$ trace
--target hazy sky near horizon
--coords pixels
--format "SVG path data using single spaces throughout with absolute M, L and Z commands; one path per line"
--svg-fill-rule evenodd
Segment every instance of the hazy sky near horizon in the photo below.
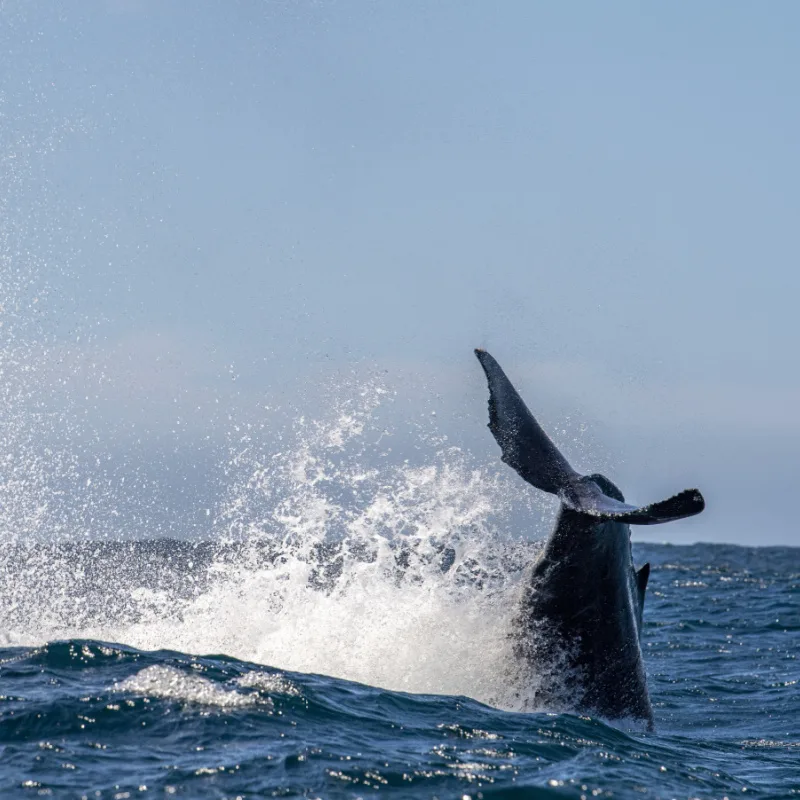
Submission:
M 167 425 L 164 409 L 180 395 L 185 425 L 192 429 L 191 412 L 208 393 L 240 396 L 315 410 L 338 373 L 380 372 L 394 392 L 408 397 L 394 411 L 398 428 L 411 408 L 434 411 L 451 440 L 490 459 L 497 449 L 484 427 L 486 389 L 471 348 L 491 349 L 550 430 L 564 427 L 569 457 L 589 471 L 599 458 L 632 500 L 646 501 L 693 484 L 705 491 L 709 510 L 697 520 L 658 528 L 656 539 L 799 544 L 794 513 L 800 446 L 799 333 L 800 143 L 800 4 L 708 1 L 696 4 L 485 2 L 238 2 L 189 4 L 151 0 L 32 3 L 0 1 L 0 148 L 4 311 L 17 321 L 3 330 L 30 339 L 54 363 L 41 374 L 69 376 L 72 396 L 86 397 L 86 415 L 131 417 L 144 431 Z M 80 360 L 104 364 L 101 391 L 80 386 Z M 566 419 L 591 432 L 573 442 Z M 105 411 L 87 400 L 105 392 Z

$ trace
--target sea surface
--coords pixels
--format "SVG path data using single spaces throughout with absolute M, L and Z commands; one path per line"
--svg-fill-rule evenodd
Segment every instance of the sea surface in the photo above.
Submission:
M 800 549 L 711 545 L 675 546 L 634 543 L 635 562 L 652 564 L 642 643 L 656 719 L 655 732 L 584 716 L 540 710 L 516 681 L 506 642 L 508 611 L 535 545 L 508 545 L 502 558 L 487 566 L 453 548 L 348 548 L 339 544 L 287 558 L 272 544 L 142 543 L 16 546 L 4 554 L 3 575 L 7 589 L 0 623 L 0 797 L 369 797 L 378 794 L 412 798 L 589 797 L 661 798 L 788 797 L 800 795 Z

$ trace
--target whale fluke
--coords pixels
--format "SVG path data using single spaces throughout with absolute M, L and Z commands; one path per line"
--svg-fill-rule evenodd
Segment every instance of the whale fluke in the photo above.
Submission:
M 510 466 L 525 480 L 537 488 L 553 494 L 558 494 L 571 478 L 579 477 L 537 422 L 495 359 L 486 350 L 476 349 L 475 353 L 487 377 L 490 392 L 489 407 L 489 428 L 502 450 L 501 460 Z
M 557 494 L 567 508 L 590 516 L 638 525 L 650 525 L 668 522 L 696 515 L 704 510 L 705 504 L 702 494 L 696 489 L 687 489 L 665 500 L 639 507 L 619 501 L 605 494 L 590 477 L 580 476 L 563 487 Z
M 490 392 L 489 407 L 489 428 L 501 448 L 503 461 L 510 466 L 526 481 L 537 488 L 558 496 L 566 508 L 592 517 L 639 525 L 657 524 L 680 519 L 699 514 L 706 505 L 698 489 L 687 489 L 668 499 L 641 507 L 627 504 L 604 493 L 593 478 L 577 473 L 539 425 L 495 359 L 485 350 L 476 348 L 475 352 L 487 377 Z

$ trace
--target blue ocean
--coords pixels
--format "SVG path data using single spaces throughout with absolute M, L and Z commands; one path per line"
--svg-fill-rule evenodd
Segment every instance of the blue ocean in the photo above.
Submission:
M 562 711 L 539 709 L 515 673 L 507 639 L 513 598 L 538 545 L 511 539 L 475 544 L 463 531 L 460 540 L 442 541 L 405 537 L 309 544 L 309 539 L 275 540 L 18 543 L 4 553 L 3 647 L 0 651 L 0 789 L 3 797 L 367 797 L 379 794 L 408 798 L 591 797 L 657 798 L 790 797 L 800 793 L 800 549 L 710 545 L 678 546 L 634 543 L 635 561 L 652 565 L 642 644 L 656 719 L 655 732 Z

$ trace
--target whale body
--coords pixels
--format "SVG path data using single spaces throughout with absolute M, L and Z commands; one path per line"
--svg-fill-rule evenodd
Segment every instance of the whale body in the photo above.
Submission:
M 521 661 L 532 671 L 538 707 L 560 710 L 567 708 L 612 719 L 632 718 L 654 725 L 640 643 L 645 595 L 650 569 L 648 563 L 637 571 L 633 565 L 629 524 L 651 525 L 699 514 L 706 506 L 699 490 L 688 489 L 667 500 L 641 507 L 627 504 L 620 490 L 607 478 L 598 474 L 583 476 L 576 472 L 538 424 L 495 359 L 486 350 L 475 350 L 489 384 L 489 427 L 501 448 L 503 460 L 531 485 L 559 497 L 561 504 L 555 525 L 526 582 L 514 626 L 514 649 Z

